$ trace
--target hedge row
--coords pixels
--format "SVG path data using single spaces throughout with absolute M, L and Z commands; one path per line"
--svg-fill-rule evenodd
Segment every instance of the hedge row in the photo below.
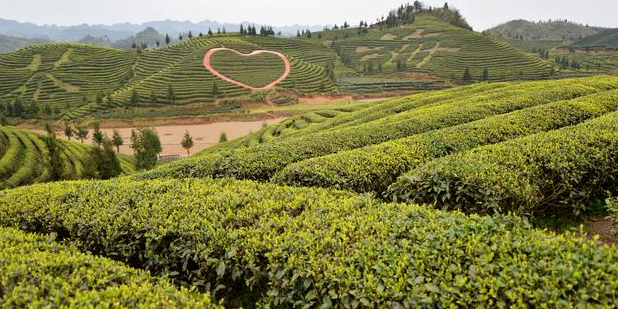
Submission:
M 553 213 L 560 212 L 571 212 L 578 214 L 585 210 L 584 204 L 591 199 L 601 197 L 605 190 L 616 191 L 615 181 L 618 175 L 618 111 L 576 126 L 530 136 L 476 149 L 435 160 L 414 170 L 403 176 L 389 188 L 388 195 L 392 200 L 428 203 L 437 203 L 440 207 L 448 209 L 461 209 L 467 212 L 491 213 L 495 211 L 524 213 L 539 212 Z
M 0 303 L 3 308 L 134 308 L 215 308 L 207 295 L 176 288 L 167 281 L 153 278 L 148 273 L 129 268 L 117 262 L 81 253 L 74 247 L 56 243 L 53 236 L 26 234 L 13 228 L 0 228 Z
M 618 90 L 613 90 L 570 100 L 557 102 L 517 111 L 507 114 L 490 117 L 474 122 L 425 133 L 376 145 L 302 161 L 288 166 L 276 174 L 273 178 L 277 183 L 295 185 L 328 187 L 352 190 L 359 192 L 383 192 L 401 175 L 424 163 L 449 154 L 520 137 L 576 124 L 588 119 L 618 110 Z
M 248 148 L 176 162 L 140 176 L 146 178 L 169 177 L 232 177 L 240 179 L 267 180 L 275 173 L 292 163 L 306 159 L 380 143 L 429 131 L 457 125 L 525 108 L 577 97 L 598 92 L 618 85 L 618 79 L 603 78 L 558 81 L 515 84 L 511 89 L 485 93 L 479 93 L 438 102 L 357 125 L 323 131 L 313 134 L 278 140 Z
M 56 232 L 60 238 L 74 241 L 80 248 L 127 262 L 133 266 L 168 275 L 177 281 L 210 289 L 231 300 L 244 299 L 247 307 L 280 308 L 382 308 L 503 307 L 520 308 L 541 307 L 614 306 L 618 300 L 618 248 L 606 246 L 599 247 L 591 241 L 571 235 L 557 235 L 533 229 L 522 220 L 511 216 L 467 216 L 458 212 L 447 212 L 410 204 L 385 204 L 364 196 L 315 188 L 292 188 L 248 181 L 199 179 L 135 181 L 119 179 L 111 181 L 85 181 L 44 184 L 0 192 L 0 224 L 40 232 Z

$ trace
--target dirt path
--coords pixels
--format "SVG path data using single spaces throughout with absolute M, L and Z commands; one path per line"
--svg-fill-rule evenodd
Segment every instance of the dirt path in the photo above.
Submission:
M 204 57 L 204 66 L 213 74 L 221 79 L 226 81 L 243 87 L 252 90 L 269 90 L 289 76 L 291 69 L 291 65 L 289 60 L 286 56 L 281 53 L 267 50 L 256 50 L 248 54 L 242 53 L 230 48 L 221 47 L 219 48 L 215 48 L 208 50 Z M 243 83 L 230 78 L 222 74 L 212 67 L 210 60 L 211 56 L 219 51 L 230 51 L 234 53 L 243 57 L 249 57 L 265 53 L 273 54 L 281 58 L 284 63 L 285 67 L 284 73 L 276 80 L 264 87 L 258 88 L 252 87 Z
M 270 125 L 279 122 L 286 118 L 277 118 L 260 121 L 256 121 L 244 122 L 240 121 L 226 122 L 220 122 L 204 124 L 184 125 L 170 125 L 154 126 L 161 140 L 163 150 L 162 155 L 186 155 L 186 150 L 181 147 L 180 143 L 185 133 L 185 129 L 193 137 L 194 145 L 190 153 L 195 153 L 217 143 L 218 143 L 221 132 L 225 132 L 229 140 L 235 139 L 257 131 L 261 129 L 263 123 Z M 120 147 L 120 153 L 132 155 L 133 151 L 129 146 L 130 142 L 131 130 L 136 128 L 127 127 L 117 128 L 124 141 L 124 145 Z M 102 128 L 101 130 L 111 138 L 114 128 Z M 92 129 L 90 130 L 89 137 L 85 144 L 91 144 Z M 62 131 L 57 131 L 57 136 L 61 138 L 66 139 Z M 43 129 L 31 130 L 44 135 Z

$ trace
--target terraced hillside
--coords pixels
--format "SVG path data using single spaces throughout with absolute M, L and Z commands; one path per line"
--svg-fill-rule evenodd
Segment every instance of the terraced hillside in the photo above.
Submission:
M 402 175 L 413 169 L 420 169 L 438 158 L 493 144 L 509 141 L 580 124 L 588 120 L 618 111 L 618 81 L 616 77 L 601 76 L 599 77 L 551 81 L 481 84 L 389 100 L 376 105 L 277 136 L 268 135 L 259 143 L 230 142 L 229 146 L 206 151 L 195 157 L 163 166 L 154 171 L 136 176 L 140 178 L 177 177 L 229 177 L 276 182 L 280 184 L 327 187 L 382 194 Z M 262 132 L 276 132 L 281 126 L 266 128 Z M 604 191 L 581 195 L 583 200 Z M 299 120 L 291 119 L 292 124 Z
M 83 116 L 97 110 L 129 105 L 178 104 L 204 103 L 206 107 L 215 108 L 216 98 L 229 98 L 250 94 L 249 90 L 219 79 L 205 69 L 203 63 L 204 54 L 210 48 L 224 46 L 246 52 L 261 49 L 267 49 L 283 53 L 290 59 L 292 67 L 290 75 L 279 86 L 300 93 L 328 92 L 336 90 L 324 67 L 331 66 L 340 71 L 346 71 L 333 51 L 319 44 L 293 39 L 242 36 L 231 34 L 198 37 L 165 48 L 148 50 L 139 53 L 79 44 L 46 44 L 27 48 L 11 54 L 0 55 L 0 102 L 5 106 L 19 100 L 27 109 L 34 101 L 38 107 L 38 115 L 30 115 L 28 109 L 21 114 L 42 117 L 45 104 L 51 108 L 52 114 L 44 117 L 71 119 Z M 262 56 L 250 60 L 223 54 L 215 54 L 214 68 L 248 83 L 258 85 L 277 79 L 281 74 L 276 68 L 282 65 L 281 60 Z M 248 62 L 252 64 L 253 70 L 243 69 Z M 171 88 L 175 95 L 170 99 L 169 93 Z M 153 94 L 158 98 L 154 103 Z
M 49 165 L 49 151 L 45 142 L 38 134 L 8 126 L 0 126 L 0 189 L 13 187 L 35 183 L 48 181 L 50 176 Z M 58 142 L 61 153 L 64 171 L 64 179 L 80 179 L 83 174 L 84 162 L 86 153 L 89 147 L 80 143 L 66 141 L 58 139 Z M 134 171 L 132 160 L 125 156 L 120 157 L 122 170 L 127 174 Z
M 268 49 L 286 54 L 292 63 L 291 75 L 281 83 L 280 87 L 293 89 L 302 93 L 323 92 L 333 90 L 335 86 L 326 77 L 324 66 L 337 63 L 336 54 L 322 46 L 297 40 L 242 36 L 221 36 L 196 38 L 167 48 L 148 51 L 139 56 L 135 68 L 135 78 L 112 96 L 115 101 L 130 102 L 133 91 L 137 92 L 142 102 L 147 103 L 153 91 L 163 101 L 167 103 L 168 86 L 172 87 L 176 96 L 175 104 L 206 102 L 214 103 L 217 97 L 232 97 L 249 94 L 250 91 L 240 86 L 224 82 L 207 72 L 203 65 L 203 58 L 206 51 L 212 48 L 223 46 L 245 53 L 260 49 Z M 258 86 L 269 79 L 261 70 L 254 71 L 238 70 L 239 66 L 247 61 L 241 57 L 221 54 L 222 59 L 216 58 L 214 68 L 227 72 L 249 84 Z M 281 65 L 280 60 L 267 58 L 257 66 L 268 71 L 273 66 Z M 269 81 L 277 79 L 281 74 L 274 72 Z M 219 95 L 212 90 L 216 83 Z
M 130 72 L 135 60 L 136 53 L 122 51 L 114 49 L 80 44 L 49 43 L 25 48 L 14 53 L 0 55 L 0 102 L 7 104 L 17 99 L 25 106 L 29 106 L 31 101 L 37 103 L 39 110 L 43 111 L 43 106 L 48 104 L 52 112 L 59 111 L 56 117 L 64 116 L 70 118 L 77 116 L 96 109 L 96 96 L 100 93 L 110 93 L 121 86 L 132 77 Z
M 391 28 L 374 26 L 369 28 L 367 33 L 358 34 L 359 28 L 353 28 L 325 31 L 313 36 L 314 40 L 318 37 L 327 45 L 337 51 L 346 65 L 360 73 L 374 75 L 389 73 L 409 73 L 422 74 L 459 81 L 463 78 L 465 70 L 469 68 L 473 80 L 482 80 L 484 69 L 488 69 L 488 80 L 540 79 L 548 77 L 551 71 L 550 66 L 538 58 L 524 53 L 495 38 L 450 25 L 429 14 L 418 14 L 412 24 Z

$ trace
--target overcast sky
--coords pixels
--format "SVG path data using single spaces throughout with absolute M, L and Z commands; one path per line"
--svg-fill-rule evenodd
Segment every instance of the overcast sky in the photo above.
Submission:
M 275 25 L 310 24 L 332 24 L 347 21 L 356 24 L 360 20 L 372 20 L 407 0 L 172 0 L 163 1 L 153 0 L 0 0 L 0 18 L 32 22 L 38 24 L 58 24 L 63 25 L 130 22 L 135 23 L 165 19 L 198 21 L 206 19 L 234 23 L 248 21 Z M 483 30 L 509 20 L 520 18 L 533 20 L 566 19 L 586 24 L 608 27 L 618 27 L 618 0 L 590 0 L 586 1 L 566 0 L 450 0 L 450 4 L 460 9 L 475 30 Z M 442 5 L 444 1 L 423 1 L 430 5 Z

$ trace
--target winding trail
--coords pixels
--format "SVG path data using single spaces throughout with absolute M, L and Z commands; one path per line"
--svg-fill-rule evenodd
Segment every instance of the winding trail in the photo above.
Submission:
M 223 80 L 243 87 L 252 90 L 269 90 L 289 76 L 291 69 L 291 65 L 289 60 L 284 54 L 277 52 L 266 50 L 256 50 L 248 54 L 242 53 L 230 48 L 221 47 L 219 48 L 214 48 L 207 51 L 204 57 L 204 66 L 213 74 L 219 78 Z M 277 79 L 264 87 L 259 88 L 253 87 L 228 77 L 218 71 L 212 67 L 210 60 L 212 55 L 220 51 L 230 51 L 234 53 L 243 57 L 249 57 L 265 53 L 272 54 L 277 56 L 281 58 L 284 63 L 285 67 L 284 73 Z

